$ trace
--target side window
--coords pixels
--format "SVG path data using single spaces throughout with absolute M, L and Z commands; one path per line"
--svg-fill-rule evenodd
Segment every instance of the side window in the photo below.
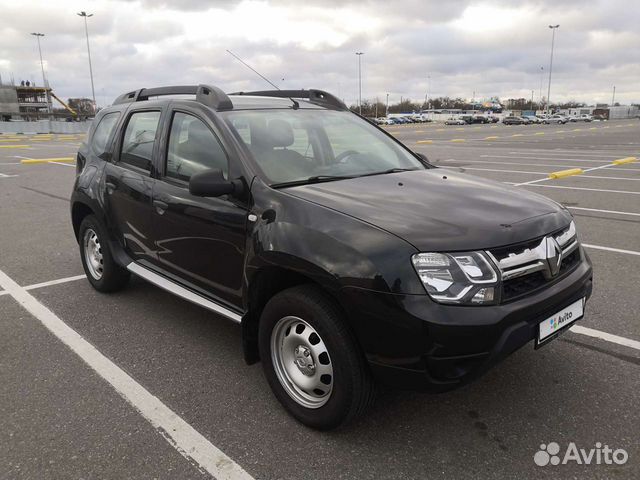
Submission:
M 98 156 L 102 155 L 106 151 L 107 144 L 112 135 L 115 126 L 120 115 L 120 112 L 112 112 L 103 116 L 93 134 L 91 141 L 91 147 L 94 154 Z
M 187 182 L 193 174 L 210 169 L 220 169 L 226 179 L 228 175 L 228 159 L 218 139 L 208 127 L 198 118 L 181 112 L 176 112 L 173 117 L 170 132 L 167 155 L 166 176 Z
M 160 112 L 154 111 L 145 111 L 143 112 L 136 112 L 131 115 L 128 121 L 123 140 L 120 158 L 120 162 L 125 163 L 151 172 L 153 146 L 160 117 Z

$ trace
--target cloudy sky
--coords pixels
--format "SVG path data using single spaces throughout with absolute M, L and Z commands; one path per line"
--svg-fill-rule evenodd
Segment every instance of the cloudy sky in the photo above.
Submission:
M 511 97 L 539 98 L 542 78 L 542 93 L 546 95 L 551 39 L 549 24 L 561 24 L 556 36 L 551 99 L 610 103 L 612 88 L 616 85 L 616 102 L 640 102 L 640 0 L 394 0 L 280 0 L 266 1 L 240 0 L 82 0 L 0 0 L 0 73 L 3 81 L 27 79 L 42 83 L 36 41 L 29 32 L 43 32 L 42 47 L 46 73 L 55 93 L 64 98 L 91 95 L 83 20 L 75 14 L 83 9 L 94 14 L 89 25 L 97 104 L 108 104 L 120 93 L 137 88 L 173 84 L 212 83 L 228 91 L 262 89 L 269 86 L 224 51 L 229 48 L 282 88 L 319 88 L 329 90 L 352 104 L 357 97 L 357 51 L 362 51 L 363 98 L 399 100 L 401 96 L 422 100 L 430 87 L 431 96 L 459 96 L 464 98 Z

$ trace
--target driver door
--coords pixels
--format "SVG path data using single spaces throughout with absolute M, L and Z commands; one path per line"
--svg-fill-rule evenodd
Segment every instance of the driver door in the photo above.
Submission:
M 235 170 L 213 125 L 206 117 L 188 109 L 175 109 L 170 114 L 167 127 L 167 141 L 164 153 L 160 157 L 163 164 L 153 192 L 154 222 L 158 266 L 168 275 L 173 277 L 182 284 L 232 306 L 240 307 L 244 260 L 247 207 L 243 201 L 229 195 L 213 198 L 204 198 L 189 194 L 188 183 L 191 175 L 209 169 L 220 169 L 226 178 Z

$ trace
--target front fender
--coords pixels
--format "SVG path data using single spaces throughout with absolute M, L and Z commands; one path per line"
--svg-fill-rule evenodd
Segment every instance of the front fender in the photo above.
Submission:
M 247 258 L 247 272 L 264 264 L 288 268 L 322 283 L 332 283 L 336 289 L 349 286 L 389 293 L 412 294 L 426 294 L 411 262 L 411 257 L 416 251 L 415 247 L 396 236 L 377 227 L 337 211 L 288 194 L 283 190 L 272 189 L 259 182 L 254 182 L 252 193 L 255 202 L 252 210 L 257 213 L 258 219 L 248 230 Z

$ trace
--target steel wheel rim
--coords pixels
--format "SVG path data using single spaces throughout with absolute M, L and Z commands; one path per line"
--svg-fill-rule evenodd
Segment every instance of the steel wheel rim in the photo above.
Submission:
M 91 275 L 94 279 L 99 280 L 102 278 L 104 270 L 104 263 L 100 240 L 97 234 L 93 229 L 89 228 L 84 232 L 83 240 L 85 263 Z
M 313 409 L 319 408 L 326 404 L 330 397 L 333 389 L 334 377 L 332 362 L 327 347 L 318 333 L 310 324 L 298 317 L 288 316 L 280 319 L 273 328 L 271 336 L 271 358 L 277 378 L 284 389 L 291 398 L 303 407 Z

